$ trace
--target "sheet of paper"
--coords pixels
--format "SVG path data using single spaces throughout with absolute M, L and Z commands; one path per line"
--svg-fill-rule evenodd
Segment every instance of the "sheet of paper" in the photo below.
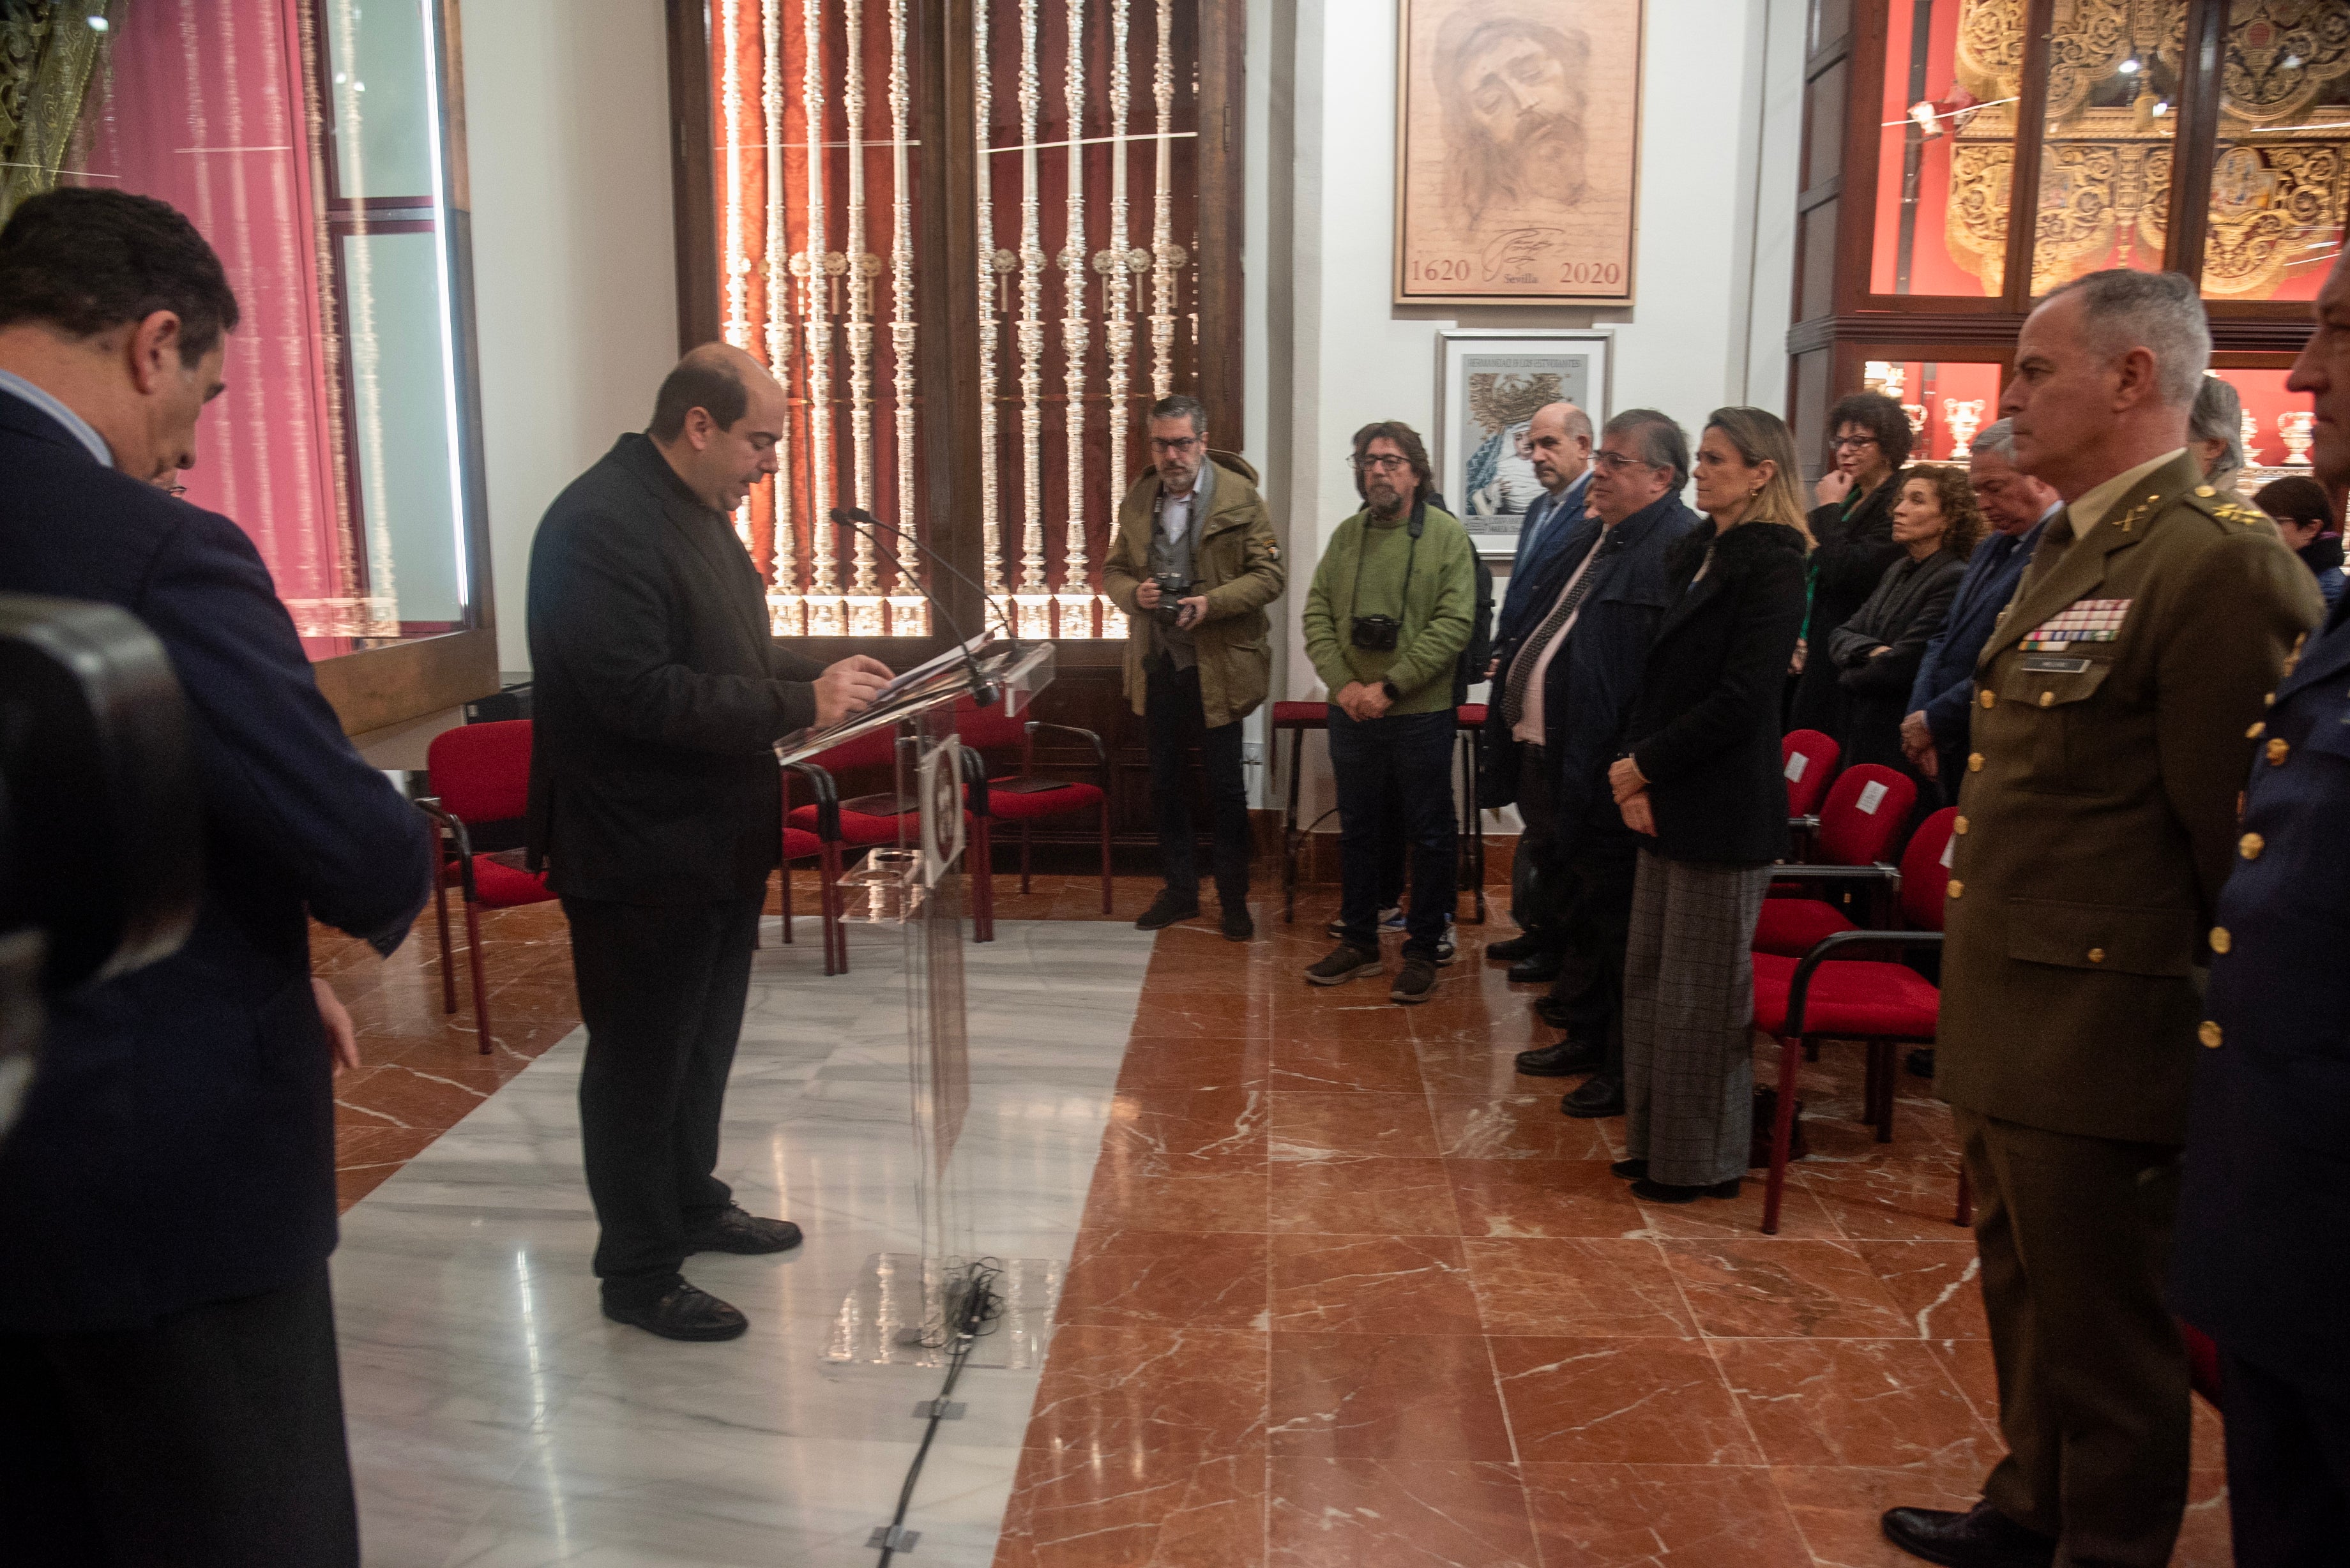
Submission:
M 1872 781 L 1865 785 L 1856 802 L 1857 809 L 1865 815 L 1875 815 L 1889 792 L 1887 785 L 1881 782 Z

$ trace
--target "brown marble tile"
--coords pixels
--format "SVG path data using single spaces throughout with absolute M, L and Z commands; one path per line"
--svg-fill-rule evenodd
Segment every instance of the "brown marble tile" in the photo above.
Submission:
M 1529 1081 L 1518 1075 L 1513 1064 L 1514 1054 L 1526 1046 L 1517 1044 L 1503 1048 L 1482 1038 L 1415 1042 L 1413 1048 L 1420 1077 L 1432 1096 L 1497 1097 L 1524 1091 Z
M 1273 1010 L 1268 998 L 1240 993 L 1172 995 L 1163 998 L 1150 998 L 1146 992 L 1144 1003 L 1138 1011 L 1131 1035 L 1134 1041 L 1209 1039 L 1264 1033 L 1273 1028 Z
M 1491 1334 L 1603 1337 L 1692 1337 L 1696 1331 L 1680 1293 L 1656 1243 L 1644 1241 L 1567 1238 L 1469 1238 L 1462 1244 L 1485 1332 Z
M 1742 1180 L 1739 1196 L 1726 1200 L 1704 1198 L 1681 1205 L 1641 1203 L 1644 1233 L 1661 1239 L 1722 1239 L 1762 1238 L 1761 1225 L 1764 1204 L 1766 1171 L 1750 1168 Z M 1779 1238 L 1839 1240 L 1843 1235 L 1816 1198 L 1791 1176 L 1782 1201 Z
M 1477 1303 L 1459 1240 L 1449 1236 L 1373 1236 L 1301 1234 L 1271 1238 L 1272 1328 L 1285 1330 L 1391 1334 L 1477 1334 L 1481 1330 Z
M 1984 1426 L 1996 1433 L 1999 1429 L 1999 1366 L 1992 1359 L 1989 1339 L 1945 1339 L 1930 1341 L 1936 1357 Z
M 1899 1506 L 1965 1511 L 1980 1501 L 1981 1482 L 1989 1469 L 1961 1462 L 1897 1469 L 1842 1466 L 1774 1467 L 1771 1472 L 1780 1495 L 1809 1546 L 1815 1563 L 1838 1568 L 1915 1568 L 1918 1561 L 1885 1540 L 1879 1521 L 1885 1511 Z
M 1530 987 L 1522 994 L 1503 993 L 1469 999 L 1440 992 L 1439 1000 L 1410 1008 L 1412 1036 L 1419 1044 L 1479 1046 L 1506 1057 L 1534 1046 L 1551 1044 L 1559 1038 L 1559 1032 L 1539 1022 L 1530 1005 L 1542 992 Z
M 1812 1568 L 1813 1559 L 1768 1469 L 1718 1465 L 1694 1474 L 1687 1466 L 1531 1462 L 1521 1467 L 1545 1568 L 1657 1568 L 1663 1563 L 1704 1568 Z
M 1772 1464 L 1889 1467 L 1973 1462 L 1987 1469 L 1999 1449 L 1945 1369 L 1933 1346 L 1911 1341 L 1731 1339 L 1709 1342 Z
M 1762 1459 L 1704 1342 L 1696 1340 L 1523 1336 L 1489 1339 L 1521 1461 L 1694 1465 L 1755 1465 Z
M 1760 1236 L 1736 1241 L 1676 1241 L 1661 1243 L 1664 1254 L 1705 1334 L 1711 1336 L 1782 1338 L 1786 1337 L 1882 1338 L 1902 1334 L 1909 1324 L 1864 1257 L 1849 1245 L 1830 1241 Z
M 1257 1333 L 1158 1326 L 1111 1327 L 1072 1325 L 1056 1330 L 1024 1439 L 1027 1447 L 1083 1453 L 1146 1450 L 1207 1457 L 1232 1453 L 1263 1444 L 1265 1412 L 1266 1337 Z
M 1603 1122 L 1568 1117 L 1560 1109 L 1561 1096 L 1579 1080 L 1535 1080 L 1519 1076 L 1518 1083 L 1531 1092 L 1489 1095 L 1430 1095 L 1440 1153 L 1456 1159 L 1607 1159 L 1612 1158 Z
M 1059 1325 L 1191 1327 L 1255 1330 L 1263 1327 L 1267 1299 L 1266 1239 L 1261 1234 L 1086 1229 L 1076 1241 L 1055 1318 Z
M 1981 1339 L 1989 1336 L 1980 1284 L 1978 1251 L 1972 1241 L 1865 1241 L 1856 1244 L 1919 1339 Z
M 1242 1088 L 1187 1088 L 1153 1085 L 1118 1090 L 1113 1098 L 1102 1148 L 1101 1160 L 1134 1176 L 1152 1178 L 1213 1174 L 1259 1168 L 1265 1158 L 1264 1125 L 1266 1096 L 1263 1091 Z
M 1484 1342 L 1476 1336 L 1278 1332 L 1273 1333 L 1268 1443 L 1274 1457 L 1510 1460 L 1513 1452 Z
M 1035 1449 L 1024 1449 L 993 1561 L 997 1568 L 1253 1568 L 1262 1561 L 1264 1537 L 1264 1458 L 1260 1444 L 1241 1454 L 1203 1455 L 1131 1449 L 1117 1452 Z
M 2191 1463 L 2196 1469 L 2223 1470 L 2226 1465 L 2223 1424 L 2219 1411 L 2199 1395 L 2190 1399 L 2192 1423 L 2191 1440 L 2192 1444 Z
M 1433 1158 L 1390 1158 L 1368 1160 L 1315 1162 L 1280 1162 L 1272 1168 L 1268 1225 L 1274 1231 L 1358 1234 L 1452 1235 L 1460 1231 L 1445 1162 Z
M 2224 1468 L 2203 1468 L 2190 1470 L 2188 1502 L 2169 1568 L 2230 1568 L 2234 1562 L 2230 1535 L 2229 1496 Z
M 1393 1002 L 1388 996 L 1391 975 L 1366 976 L 1336 988 L 1316 988 L 1300 979 L 1296 990 L 1275 994 L 1270 1027 L 1279 1041 L 1306 1044 L 1325 1044 L 1349 1046 L 1362 1044 L 1410 1044 L 1410 1009 Z
M 1440 1565 L 1477 1564 L 1481 1568 L 1535 1568 L 1538 1560 L 1524 1494 L 1514 1468 L 1504 1463 L 1362 1459 L 1284 1458 L 1272 1462 L 1267 1563 L 1284 1568 L 1437 1568 Z
M 1446 1161 L 1459 1210 L 1461 1233 L 1470 1236 L 1513 1237 L 1622 1237 L 1642 1229 L 1641 1211 L 1630 1196 L 1628 1185 L 1611 1176 L 1604 1160 L 1456 1159 Z
M 1941 1158 L 1888 1157 L 1867 1162 L 1833 1163 L 1808 1158 L 1800 1165 L 1803 1185 L 1814 1194 L 1845 1236 L 1853 1241 L 1947 1241 L 1969 1239 L 1969 1230 L 1953 1225 L 1957 1181 L 1957 1162 Z
M 1271 1158 L 1277 1162 L 1350 1161 L 1377 1157 L 1437 1158 L 1436 1137 L 1425 1096 L 1419 1094 L 1334 1093 L 1275 1090 L 1269 1096 L 1268 1144 Z
M 1081 1227 L 1180 1232 L 1263 1232 L 1267 1227 L 1268 1183 L 1264 1166 L 1230 1168 L 1173 1177 L 1154 1177 L 1122 1168 L 1106 1156 L 1097 1166 Z
M 1416 1093 L 1421 1089 L 1420 1070 L 1409 1043 L 1370 1040 L 1298 1040 L 1277 1031 L 1270 1045 L 1270 1084 L 1275 1091 L 1399 1093 Z
M 1130 1042 L 1121 1064 L 1118 1087 L 1122 1090 L 1160 1087 L 1185 1089 L 1263 1089 L 1269 1072 L 1269 1049 L 1263 1035 L 1222 1038 L 1148 1039 Z

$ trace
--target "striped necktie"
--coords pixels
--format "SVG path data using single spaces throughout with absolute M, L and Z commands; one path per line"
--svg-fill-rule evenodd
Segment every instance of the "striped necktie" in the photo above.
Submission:
M 1598 558 L 1610 542 L 1604 536 L 1594 545 L 1588 562 L 1534 633 L 1519 649 L 1513 659 L 1506 683 L 1503 705 L 1504 721 L 1513 727 L 1523 718 L 1525 694 L 1530 685 L 1543 649 L 1547 646 L 1579 607 L 1598 576 Z

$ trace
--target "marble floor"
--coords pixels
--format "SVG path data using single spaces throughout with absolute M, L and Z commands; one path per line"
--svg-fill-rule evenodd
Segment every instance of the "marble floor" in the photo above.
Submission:
M 1434 1002 L 1404 1010 L 1369 981 L 1320 991 L 1296 972 L 1326 949 L 1327 890 L 1307 894 L 1293 927 L 1259 904 L 1260 940 L 1237 949 L 1201 921 L 1146 938 L 1125 928 L 1151 888 L 1121 877 L 1112 921 L 1098 921 L 1097 887 L 1081 877 L 1003 907 L 1005 940 L 972 955 L 974 1054 L 1009 1019 L 973 1120 L 990 1152 L 1026 1151 L 991 1193 L 1022 1246 L 1069 1260 L 1057 1326 L 1043 1372 L 970 1372 L 972 1408 L 934 1451 L 914 1513 L 923 1542 L 903 1561 L 1020 1568 L 1448 1563 L 1549 1568 L 1892 1568 L 1875 1515 L 1895 1502 L 1965 1506 L 1996 1453 L 1996 1400 L 1969 1238 L 1948 1222 L 1956 1164 L 1947 1112 L 1905 1078 L 1891 1146 L 1857 1126 L 1858 1049 L 1830 1044 L 1804 1083 L 1814 1154 L 1794 1168 L 1781 1236 L 1758 1234 L 1759 1192 L 1679 1209 L 1642 1206 L 1606 1172 L 1621 1124 L 1569 1122 L 1555 1110 L 1562 1084 L 1515 1077 L 1510 1054 L 1552 1037 L 1480 949 L 1509 929 L 1467 927 Z M 502 914 L 491 955 L 495 1048 L 486 1065 L 441 1017 L 429 943 L 374 974 L 338 973 L 384 1050 L 374 1078 L 345 1084 L 346 1193 L 382 1181 L 350 1211 L 337 1272 L 369 1564 L 868 1563 L 934 1373 L 824 1365 L 816 1346 L 847 1278 L 906 1225 L 884 1023 L 868 1011 L 887 958 L 858 951 L 859 981 L 821 981 L 812 943 L 763 952 L 762 976 L 809 974 L 764 995 L 730 1104 L 729 1178 L 809 1225 L 810 1246 L 788 1260 L 696 1259 L 693 1275 L 754 1314 L 753 1336 L 733 1346 L 670 1346 L 601 1322 L 582 1265 L 592 1239 L 569 1122 L 569 1021 L 559 912 Z M 2218 1422 L 2198 1404 L 2193 1490 L 2178 1568 L 2229 1563 Z

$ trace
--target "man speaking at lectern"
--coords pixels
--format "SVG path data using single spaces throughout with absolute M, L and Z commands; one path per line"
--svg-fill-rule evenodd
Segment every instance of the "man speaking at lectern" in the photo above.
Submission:
M 532 545 L 527 606 L 536 694 L 528 854 L 563 899 L 588 1044 L 580 1085 L 584 1165 L 601 1233 L 594 1262 L 607 1316 L 676 1340 L 732 1339 L 748 1327 L 739 1310 L 683 1281 L 680 1266 L 692 1251 L 774 1252 L 799 1243 L 797 1226 L 745 1213 L 715 1175 L 723 1097 L 746 1002 L 751 956 L 768 878 L 781 862 L 781 790 L 774 741 L 863 710 L 890 672 L 863 655 L 823 668 L 770 639 L 762 583 L 728 520 L 755 483 L 775 472 L 787 410 L 784 390 L 748 353 L 716 343 L 692 350 L 663 380 L 648 432 L 626 435 L 549 506 Z

